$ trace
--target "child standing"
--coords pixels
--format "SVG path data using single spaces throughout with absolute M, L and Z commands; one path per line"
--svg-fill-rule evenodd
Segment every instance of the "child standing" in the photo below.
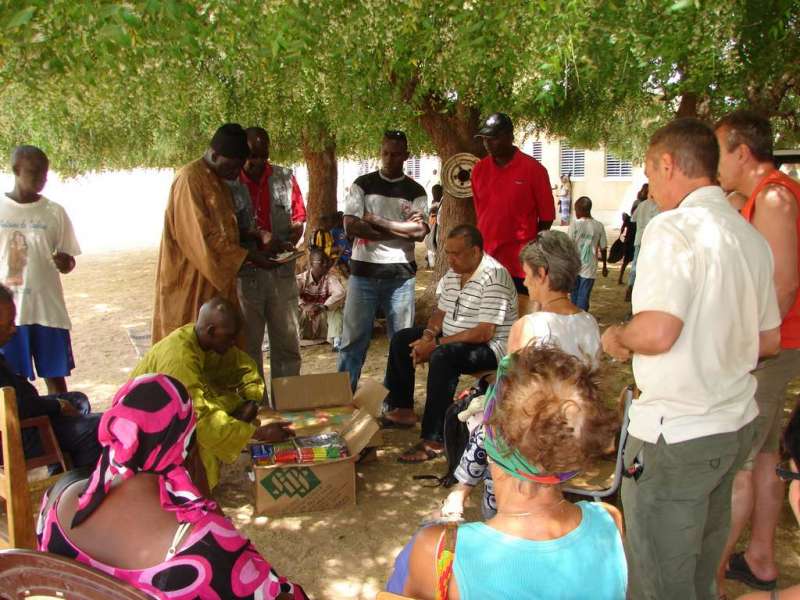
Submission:
M 576 244 L 581 262 L 581 268 L 571 295 L 571 302 L 585 311 L 589 311 L 590 296 L 595 280 L 598 260 L 596 255 L 600 254 L 603 262 L 602 275 L 608 277 L 607 258 L 607 240 L 604 225 L 591 217 L 591 211 L 592 203 L 590 198 L 582 195 L 575 203 L 575 219 L 570 225 L 568 231 L 569 236 Z
M 15 178 L 15 188 L 0 198 L 0 280 L 13 291 L 16 308 L 16 333 L 0 350 L 17 373 L 34 380 L 33 362 L 35 361 L 37 374 L 46 380 L 48 394 L 67 392 L 66 378 L 74 367 L 70 334 L 71 323 L 67 312 L 59 273 L 70 273 L 75 267 L 75 256 L 81 253 L 70 219 L 63 208 L 40 194 L 46 183 L 49 161 L 44 152 L 35 146 L 19 146 L 12 153 L 12 168 Z

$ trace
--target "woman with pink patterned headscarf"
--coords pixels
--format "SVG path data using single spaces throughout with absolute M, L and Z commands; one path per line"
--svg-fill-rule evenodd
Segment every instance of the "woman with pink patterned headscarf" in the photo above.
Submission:
M 103 452 L 89 480 L 67 475 L 45 496 L 37 527 L 39 550 L 62 555 L 90 565 L 131 584 L 158 599 L 227 598 L 303 599 L 307 597 L 301 587 L 278 575 L 272 567 L 218 510 L 216 503 L 203 497 L 192 482 L 184 465 L 195 427 L 195 417 L 187 391 L 179 381 L 164 375 L 143 375 L 128 382 L 116 395 L 111 409 L 104 413 L 97 433 Z

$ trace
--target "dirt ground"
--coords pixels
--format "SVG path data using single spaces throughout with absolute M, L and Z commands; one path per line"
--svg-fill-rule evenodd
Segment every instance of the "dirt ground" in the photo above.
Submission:
M 302 584 L 308 593 L 315 599 L 373 599 L 390 575 L 394 558 L 418 527 L 421 519 L 446 495 L 446 490 L 427 488 L 411 478 L 413 474 L 441 473 L 445 466 L 442 460 L 416 466 L 399 464 L 396 459 L 400 452 L 414 441 L 418 432 L 385 431 L 385 446 L 378 451 L 378 460 L 358 467 L 358 506 L 342 510 L 280 518 L 264 518 L 253 513 L 253 487 L 244 474 L 245 460 L 226 469 L 216 495 L 229 516 L 281 573 Z M 127 326 L 147 325 L 150 319 L 157 249 L 80 257 L 77 270 L 63 279 L 68 307 L 73 323 L 73 346 L 77 366 L 69 382 L 70 388 L 87 392 L 97 410 L 108 406 L 117 388 L 123 383 L 138 360 L 126 332 Z M 781 587 L 800 582 L 800 562 L 798 529 L 787 503 L 778 534 L 778 554 L 782 575 L 779 582 Z M 625 318 L 628 307 L 622 302 L 624 289 L 615 282 L 619 271 L 612 267 L 609 279 L 598 278 L 592 297 L 592 309 L 602 328 Z M 336 356 L 327 345 L 303 348 L 303 373 L 336 371 Z M 373 340 L 364 369 L 364 376 L 382 381 L 387 353 L 387 341 L 382 334 Z M 607 363 L 605 393 L 611 402 L 632 378 L 629 365 Z M 417 377 L 417 402 L 419 411 L 424 392 L 424 370 Z M 418 278 L 418 293 L 423 289 L 431 274 L 422 270 Z M 747 590 L 742 586 L 730 584 L 731 598 Z M 471 508 L 466 516 L 478 519 L 477 509 Z M 800 391 L 796 381 L 792 393 Z

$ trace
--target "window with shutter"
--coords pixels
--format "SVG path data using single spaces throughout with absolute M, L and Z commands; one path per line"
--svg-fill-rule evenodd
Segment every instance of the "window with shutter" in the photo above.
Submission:
M 585 176 L 585 150 L 574 148 L 562 143 L 560 146 L 560 152 L 559 169 L 560 175 L 568 175 L 572 178 L 580 178 Z
M 623 160 L 606 151 L 605 154 L 605 178 L 627 178 L 632 176 L 633 167 L 631 161 Z

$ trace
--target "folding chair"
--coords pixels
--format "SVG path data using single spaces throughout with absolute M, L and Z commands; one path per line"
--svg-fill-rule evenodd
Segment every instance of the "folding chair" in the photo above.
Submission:
M 45 490 L 57 481 L 60 475 L 30 482 L 28 480 L 28 471 L 42 466 L 59 463 L 66 472 L 67 466 L 49 421 L 48 417 L 37 417 L 19 421 L 15 392 L 12 387 L 5 387 L 0 390 L 0 436 L 2 440 L 2 455 L 3 463 L 0 469 L 0 498 L 5 499 L 7 526 L 4 532 L 0 526 L 0 547 L 35 549 L 36 544 L 33 512 Z M 38 429 L 43 451 L 41 456 L 26 460 L 23 449 L 21 430 L 28 427 L 34 427 Z
M 18 549 L 0 551 L 0 597 L 14 600 L 34 597 L 38 599 L 70 600 L 146 600 L 150 597 L 127 583 L 116 579 L 87 565 L 58 555 Z
M 618 491 L 621 484 L 623 469 L 623 454 L 628 434 L 627 430 L 629 422 L 629 411 L 633 398 L 633 386 L 628 386 L 623 391 L 621 399 L 624 404 L 621 430 L 617 446 L 616 460 L 612 480 L 608 488 L 600 489 L 593 489 L 577 487 L 564 487 L 563 492 L 565 493 L 589 497 L 598 502 L 609 497 L 614 495 Z

